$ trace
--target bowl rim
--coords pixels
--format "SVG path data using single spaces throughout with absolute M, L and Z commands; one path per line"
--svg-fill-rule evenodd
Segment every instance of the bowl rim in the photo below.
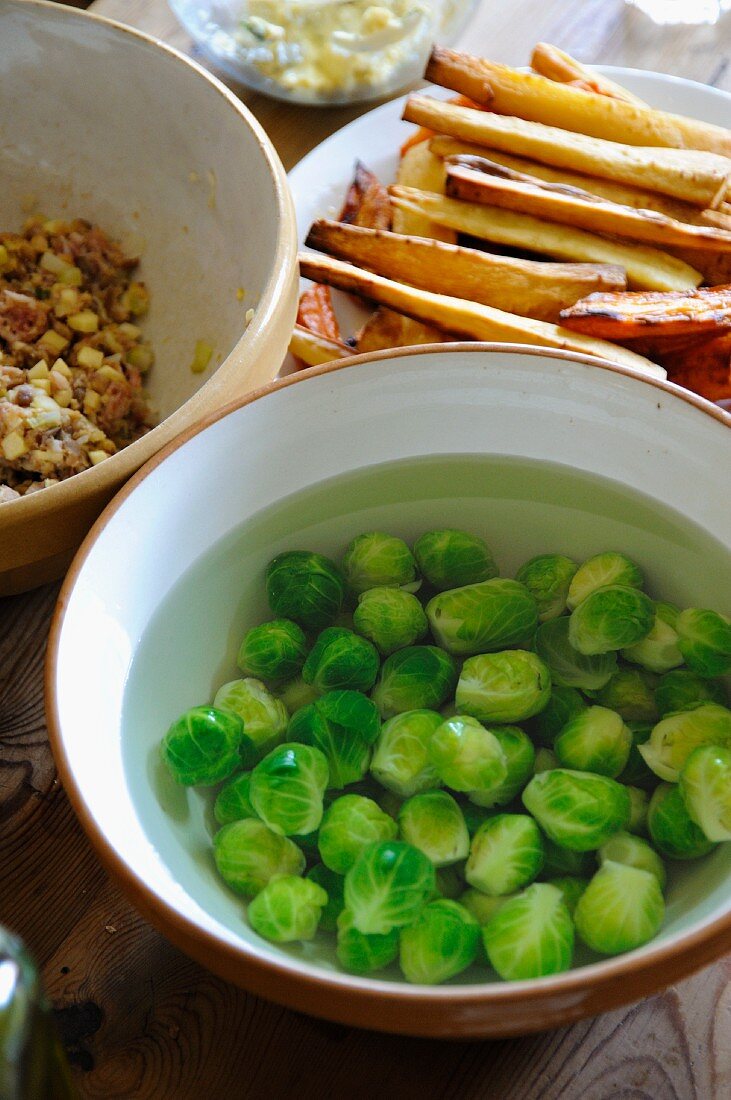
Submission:
M 254 315 L 223 359 L 199 388 L 143 436 L 117 451 L 105 461 L 71 476 L 38 492 L 21 496 L 4 504 L 3 509 L 13 507 L 13 521 L 29 520 L 46 512 L 59 510 L 73 503 L 82 491 L 85 497 L 112 491 L 117 483 L 138 469 L 182 430 L 188 430 L 199 406 L 214 386 L 219 387 L 225 377 L 238 368 L 244 341 L 256 347 L 277 311 L 280 301 L 286 301 L 286 283 L 295 266 L 298 246 L 295 211 L 284 168 L 272 141 L 253 113 L 235 93 L 201 64 L 155 36 L 91 11 L 71 7 L 49 0 L 5 0 L 4 8 L 22 13 L 34 8 L 39 9 L 50 18 L 96 23 L 165 55 L 189 69 L 195 78 L 204 80 L 251 131 L 263 156 L 274 191 L 278 229 L 276 248 L 271 258 L 270 275 L 254 307 Z M 10 513 L 3 511 L 2 516 L 7 522 Z
M 531 345 L 497 342 L 453 342 L 381 350 L 308 368 L 263 386 L 217 410 L 173 439 L 128 480 L 95 522 L 77 552 L 62 585 L 52 617 L 44 669 L 46 721 L 53 755 L 65 792 L 97 856 L 135 906 L 174 943 L 228 980 L 242 962 L 246 963 L 246 980 L 239 983 L 270 999 L 291 1004 L 294 990 L 355 999 L 363 1010 L 374 1011 L 367 1026 L 379 1029 L 377 1007 L 386 997 L 391 1004 L 416 1008 L 429 1003 L 461 1008 L 515 1006 L 529 996 L 537 1006 L 555 997 L 579 996 L 589 990 L 606 991 L 607 1004 L 573 1012 L 572 1019 L 637 998 L 638 980 L 647 982 L 640 996 L 655 992 L 719 957 L 731 942 L 731 908 L 708 923 L 653 946 L 652 942 L 642 948 L 543 978 L 518 981 L 435 986 L 410 985 L 401 980 L 393 982 L 321 969 L 317 974 L 301 969 L 297 961 L 288 957 L 265 958 L 251 952 L 243 939 L 238 946 L 223 940 L 162 900 L 106 839 L 86 805 L 71 769 L 61 728 L 56 690 L 56 671 L 65 616 L 76 582 L 92 549 L 113 516 L 135 490 L 168 457 L 217 422 L 260 399 L 300 383 L 355 367 L 390 359 L 401 360 L 424 354 L 520 354 L 578 363 L 625 376 L 651 386 L 696 408 L 727 427 L 731 427 L 731 415 L 702 397 L 671 382 L 643 375 L 629 368 L 583 354 Z M 399 1028 L 381 1024 L 380 1029 L 417 1034 L 444 1034 L 405 1024 Z M 310 1006 L 303 1010 L 337 1019 L 335 1010 Z M 524 1033 L 507 1024 L 503 1034 Z M 631 978 L 624 996 L 620 983 Z

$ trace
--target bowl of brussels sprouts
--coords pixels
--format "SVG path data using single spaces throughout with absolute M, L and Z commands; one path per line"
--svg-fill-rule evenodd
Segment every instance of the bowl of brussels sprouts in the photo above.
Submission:
M 268 387 L 176 443 L 139 474 L 97 522 L 65 583 L 51 635 L 47 671 L 49 727 L 64 785 L 99 854 L 142 912 L 181 948 L 232 982 L 303 1011 L 380 1030 L 438 1036 L 500 1036 L 557 1026 L 649 994 L 720 955 L 731 941 L 731 520 L 718 474 L 728 460 L 729 418 L 694 394 L 570 355 L 506 346 L 451 345 L 364 357 L 350 366 L 313 369 Z

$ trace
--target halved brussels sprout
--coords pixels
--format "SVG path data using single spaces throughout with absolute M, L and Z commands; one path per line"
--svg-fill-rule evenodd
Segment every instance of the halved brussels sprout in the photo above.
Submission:
M 253 897 L 263 889 L 272 878 L 283 875 L 301 875 L 305 868 L 305 856 L 295 843 L 287 838 L 272 831 L 261 821 L 255 818 L 247 818 L 225 825 L 215 834 L 213 845 L 215 862 L 219 873 L 228 886 L 238 894 L 247 897 Z
M 676 623 L 679 649 L 689 669 L 701 677 L 712 678 L 723 676 L 731 671 L 731 619 L 712 610 L 700 609 L 688 609 L 681 612 Z
M 321 859 L 327 867 L 341 875 L 345 875 L 363 850 L 369 845 L 377 841 L 394 839 L 398 831 L 396 822 L 371 799 L 357 794 L 347 794 L 336 799 L 325 812 L 319 831 L 318 845 Z
M 593 693 L 592 697 L 595 703 L 617 712 L 627 722 L 655 723 L 659 718 L 654 696 L 655 679 L 644 670 L 627 668 L 619 668 L 603 688 Z
M 244 772 L 233 777 L 219 791 L 215 800 L 213 810 L 215 819 L 220 826 L 249 817 L 256 817 L 256 813 L 249 799 L 251 772 Z
M 328 787 L 339 789 L 363 778 L 368 768 L 372 745 L 380 732 L 380 720 L 374 703 L 360 692 L 342 690 L 329 692 L 296 713 L 290 721 L 287 736 L 292 740 L 315 746 L 325 755 L 329 770 Z
M 465 660 L 456 689 L 456 704 L 461 712 L 486 722 L 521 722 L 537 714 L 547 705 L 551 691 L 551 676 L 547 665 L 534 653 L 522 650 L 506 650 L 498 653 L 476 655 Z
M 371 773 L 383 787 L 404 798 L 440 785 L 440 779 L 429 759 L 429 744 L 434 731 L 442 724 L 443 718 L 438 712 L 430 710 L 412 710 L 396 715 L 383 724 L 371 763 Z
M 326 892 L 328 900 L 321 912 L 319 927 L 324 931 L 333 932 L 337 931 L 337 921 L 344 908 L 344 877 L 332 871 L 322 863 L 317 863 L 306 873 L 305 877 L 319 886 Z
M 662 890 L 666 882 L 666 871 L 662 860 L 656 851 L 643 839 L 628 832 L 620 831 L 603 844 L 598 850 L 598 857 L 602 866 L 608 859 L 617 863 L 639 868 L 655 875 Z
M 573 916 L 579 900 L 588 886 L 589 879 L 566 875 L 547 880 L 549 884 L 558 888 L 562 893 L 564 902 L 570 914 Z
M 347 547 L 343 560 L 343 570 L 348 588 L 353 594 L 357 595 L 375 587 L 399 587 L 414 584 L 417 576 L 415 559 L 407 545 L 402 539 L 380 532 L 371 532 L 355 537 Z
M 260 680 L 252 678 L 233 680 L 221 686 L 214 697 L 214 707 L 232 712 L 243 719 L 245 733 L 254 745 L 254 753 L 252 763 L 282 741 L 287 728 L 288 716 L 284 703 L 273 695 Z
M 610 778 L 590 772 L 558 769 L 535 775 L 522 794 L 523 803 L 550 839 L 561 846 L 578 851 L 590 851 L 598 848 L 617 831 L 626 827 L 629 821 L 631 806 L 630 797 L 625 787 Z
M 345 902 L 355 928 L 368 935 L 384 935 L 393 929 L 411 923 L 435 889 L 435 872 L 433 864 L 420 850 L 405 842 L 393 840 L 375 843 L 365 849 L 348 872 L 345 879 Z
M 652 628 L 655 615 L 653 602 L 641 590 L 625 585 L 615 584 L 598 589 L 591 593 L 573 610 L 569 619 L 569 641 L 574 648 L 584 655 L 593 656 L 633 646 L 647 636 Z
M 593 877 L 579 900 L 574 913 L 574 920 L 577 932 L 587 946 L 600 953 L 614 955 L 635 949 L 650 941 L 660 931 L 664 918 L 665 908 L 661 887 L 655 874 L 637 867 L 607 859 Z
M 305 683 L 301 675 L 273 688 L 273 693 L 285 706 L 290 717 L 298 711 L 316 700 L 320 694 L 312 685 Z
M 654 622 L 650 631 L 642 641 L 622 650 L 622 655 L 625 659 L 641 666 L 650 672 L 665 673 L 683 663 L 683 656 L 678 647 L 678 635 L 676 629 L 679 609 L 671 604 L 656 601 Z
M 398 650 L 412 645 L 425 635 L 428 629 L 428 621 L 423 608 L 416 596 L 399 588 L 377 587 L 361 593 L 353 617 L 353 625 L 357 633 L 370 640 L 385 657 Z
M 454 692 L 457 680 L 457 670 L 454 660 L 439 647 L 422 645 L 407 647 L 394 653 L 385 660 L 381 668 L 379 677 L 371 696 L 383 717 L 388 718 L 401 712 L 422 709 L 438 709 Z
M 371 642 L 346 628 L 338 627 L 328 627 L 320 633 L 304 664 L 302 671 L 303 679 L 322 693 L 334 690 L 349 690 L 367 692 L 372 688 L 376 680 L 380 663 L 378 654 Z
M 731 749 L 713 745 L 708 745 L 696 749 L 689 755 L 680 774 L 679 787 L 684 802 L 690 816 L 701 829 L 708 839 L 715 842 L 731 840 Z
M 399 813 L 398 823 L 401 838 L 423 852 L 437 868 L 466 859 L 470 845 L 469 833 L 460 807 L 453 797 L 444 790 L 432 790 L 416 794 L 403 803 Z
M 655 700 L 659 715 L 663 717 L 674 712 L 694 708 L 698 703 L 715 702 L 726 705 L 728 701 L 727 693 L 722 682 L 699 677 L 694 673 L 684 669 L 679 669 L 670 672 L 661 677 L 655 691 Z
M 402 972 L 409 982 L 427 985 L 438 984 L 461 973 L 475 961 L 480 938 L 480 927 L 473 915 L 456 901 L 440 899 L 426 904 L 412 924 L 402 929 L 400 936 L 399 962 Z
M 604 552 L 586 560 L 577 570 L 570 585 L 567 601 L 568 608 L 573 610 L 588 596 L 599 588 L 617 584 L 632 587 L 641 588 L 644 583 L 643 575 L 638 566 L 623 554 L 615 552 Z
M 539 828 L 531 817 L 521 814 L 499 814 L 482 824 L 472 839 L 465 869 L 465 878 L 470 885 L 489 895 L 500 896 L 512 893 L 531 883 L 539 875 L 544 863 L 544 847 Z
M 678 712 L 665 718 L 654 727 L 649 740 L 638 748 L 648 766 L 662 779 L 672 782 L 677 782 L 680 772 L 693 749 L 705 745 L 713 744 L 722 747 L 731 747 L 731 710 L 716 703 L 704 703 L 691 710 Z
M 366 974 L 383 969 L 396 959 L 399 949 L 399 927 L 394 927 L 384 934 L 364 934 L 355 927 L 352 913 L 344 908 L 337 919 L 337 945 L 336 952 L 338 960 L 346 971 L 357 974 Z
M 534 883 L 516 896 L 505 901 L 482 930 L 483 941 L 491 965 L 503 979 L 510 981 L 535 979 L 568 970 L 572 964 L 574 941 L 573 922 L 560 889 L 547 883 Z
M 537 625 L 538 613 L 536 602 L 526 587 L 517 581 L 497 578 L 439 593 L 428 602 L 426 612 L 433 634 L 439 645 L 454 655 L 465 656 L 501 650 L 524 642 L 531 637 Z
M 555 843 L 547 837 L 544 837 L 545 860 L 541 878 L 545 880 L 551 880 L 556 877 L 571 876 L 582 878 L 587 878 L 591 876 L 596 868 L 595 853 L 591 851 L 574 851 L 563 847 Z
M 254 627 L 247 632 L 238 651 L 237 664 L 245 676 L 274 681 L 287 680 L 297 676 L 301 670 L 307 654 L 307 639 L 301 627 L 293 621 L 286 619 L 277 619 Z
M 627 764 L 632 743 L 632 734 L 619 714 L 602 706 L 590 706 L 566 725 L 556 739 L 554 749 L 560 763 L 563 767 L 575 770 L 595 773 L 612 778 L 619 776 Z
M 469 793 L 470 800 L 477 805 L 488 807 L 507 805 L 520 793 L 533 775 L 536 757 L 535 749 L 529 737 L 519 726 L 492 726 L 490 731 L 499 742 L 505 757 L 507 769 L 507 776 L 498 786 L 488 790 L 474 791 Z
M 565 611 L 570 584 L 578 568 L 577 563 L 567 557 L 557 554 L 544 554 L 531 559 L 518 570 L 515 579 L 525 585 L 536 601 L 541 622 L 556 618 Z
M 270 608 L 275 615 L 295 621 L 307 630 L 318 630 L 331 624 L 340 612 L 345 592 L 342 574 L 335 563 L 323 555 L 306 551 L 288 551 L 277 556 L 269 564 L 266 571 L 266 590 Z
M 430 585 L 439 592 L 477 583 L 497 577 L 499 572 L 492 555 L 484 540 L 478 536 L 455 529 L 443 529 L 424 533 L 414 545 L 414 554 L 421 573 Z
M 323 795 L 328 783 L 328 764 L 324 754 L 318 749 L 304 744 L 292 742 L 277 746 L 251 771 L 250 800 L 258 816 L 272 831 L 284 835 L 307 835 L 320 825 L 323 812 Z
M 535 636 L 535 648 L 538 655 L 549 667 L 554 685 L 590 691 L 599 690 L 608 682 L 617 669 L 617 654 L 613 651 L 590 656 L 581 653 L 571 645 L 569 636 L 570 618 L 565 616 L 545 622 L 539 626 Z
M 311 940 L 316 933 L 322 911 L 328 900 L 327 892 L 311 879 L 286 875 L 271 879 L 249 904 L 247 913 L 250 924 L 254 931 L 271 942 L 280 943 Z
M 630 814 L 630 818 L 627 827 L 627 831 L 633 834 L 642 833 L 646 833 L 647 829 L 647 820 L 649 805 L 649 796 L 647 792 L 635 786 L 627 785 L 626 788 L 630 796 L 631 807 Z
M 226 778 L 243 764 L 242 753 L 246 755 L 251 743 L 244 733 L 244 725 L 239 716 L 215 707 L 199 706 L 190 709 L 172 723 L 161 743 L 161 755 L 171 774 L 178 783 L 188 786 L 199 785 L 214 785 Z
M 577 689 L 553 683 L 550 696 L 548 702 L 542 711 L 528 722 L 528 729 L 534 741 L 547 747 L 552 746 L 556 736 L 571 719 L 586 709 L 587 703 Z
M 662 783 L 655 791 L 650 801 L 647 823 L 651 842 L 662 855 L 675 860 L 689 860 L 699 858 L 709 853 L 715 845 L 689 815 L 679 785 Z
M 441 723 L 432 735 L 428 749 L 429 759 L 441 781 L 453 790 L 467 792 L 478 790 L 491 790 L 503 783 L 508 774 L 506 758 L 498 739 L 477 720 L 469 716 L 456 716 Z

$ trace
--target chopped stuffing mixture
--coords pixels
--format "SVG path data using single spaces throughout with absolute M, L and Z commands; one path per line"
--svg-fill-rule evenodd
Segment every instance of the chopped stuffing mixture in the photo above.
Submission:
M 149 301 L 146 285 L 131 278 L 139 260 L 128 256 L 102 230 L 81 219 L 66 221 L 33 216 L 27 220 L 21 233 L 0 232 L 0 504 L 55 483 L 100 462 L 152 428 L 155 420 L 142 379 L 153 363 L 154 355 L 136 322 L 147 312 Z

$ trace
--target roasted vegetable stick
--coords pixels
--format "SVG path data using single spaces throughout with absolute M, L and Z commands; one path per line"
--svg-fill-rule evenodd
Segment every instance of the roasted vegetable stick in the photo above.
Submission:
M 656 146 L 684 150 L 703 150 L 726 157 L 731 156 L 731 132 L 724 128 L 680 115 L 671 114 L 553 81 L 535 73 L 525 72 L 445 48 L 435 47 L 425 73 L 426 79 L 461 93 L 480 103 L 487 102 L 495 111 L 600 139 L 619 142 L 632 146 Z
M 623 100 L 641 107 L 648 107 L 646 103 L 621 86 L 579 62 L 567 53 L 552 45 L 539 42 L 534 49 L 531 59 L 531 66 L 538 74 L 555 81 L 572 84 L 585 90 Z
M 643 245 L 608 240 L 583 230 L 559 225 L 526 215 L 396 186 L 389 189 L 394 206 L 419 212 L 458 231 L 502 245 L 524 249 L 561 260 L 618 265 L 625 269 L 629 285 L 638 289 L 661 290 L 689 290 L 701 283 L 702 276 L 687 264 L 659 250 Z
M 562 184 L 553 184 L 514 171 L 482 157 L 460 157 L 447 159 L 448 192 L 451 196 L 528 214 L 593 232 L 661 245 L 726 252 L 731 251 L 731 233 L 714 227 L 689 225 L 653 211 L 617 204 L 581 189 Z
M 526 318 L 460 299 L 415 289 L 364 271 L 354 266 L 337 260 L 316 258 L 303 253 L 300 257 L 300 271 L 303 276 L 373 300 L 387 307 L 455 334 L 482 341 L 504 341 L 564 349 L 608 360 L 652 377 L 665 378 L 664 370 L 644 358 L 615 345 L 583 336 L 549 323 Z
M 321 335 L 328 339 L 339 341 L 340 335 L 339 326 L 333 309 L 330 288 L 325 285 L 314 285 L 307 288 L 300 296 L 297 318 L 297 324 L 303 328 Z
M 475 249 L 460 247 L 422 238 L 360 229 L 334 222 L 321 220 L 314 223 L 306 240 L 308 246 L 370 270 L 385 277 L 433 292 L 468 299 L 521 315 L 549 321 L 557 321 L 561 310 L 596 291 L 624 289 L 626 282 L 623 268 L 601 265 L 548 263 L 494 255 Z
M 725 285 L 731 283 L 731 253 L 708 252 L 696 250 L 680 249 L 674 247 L 668 249 L 668 252 L 683 262 L 691 264 L 703 274 L 703 282 L 711 286 Z
M 290 339 L 289 352 L 306 366 L 315 366 L 337 359 L 356 354 L 352 348 L 336 340 L 332 340 L 297 324 Z
M 708 341 L 688 352 L 683 352 L 667 355 L 668 379 L 701 395 L 712 401 L 720 402 L 731 398 L 731 336 L 725 335 Z
M 400 313 L 381 307 L 368 319 L 357 335 L 356 340 L 356 354 L 381 350 L 434 343 L 449 342 L 451 338 L 441 330 Z
M 404 153 L 400 159 L 397 174 L 397 183 L 444 195 L 446 176 L 445 164 L 431 152 L 427 141 L 415 145 Z M 393 210 L 393 228 L 395 232 L 422 237 L 428 237 L 447 242 L 456 243 L 456 234 L 453 230 L 435 223 L 424 217 L 405 210 Z M 389 228 L 382 226 L 373 226 L 373 228 Z
M 624 340 L 639 337 L 672 337 L 708 333 L 731 327 L 731 286 L 711 288 L 703 288 L 687 293 L 596 293 L 568 308 L 561 315 L 561 323 L 572 330 L 610 340 Z
M 391 226 L 391 210 L 387 190 L 374 174 L 361 162 L 357 160 L 354 178 L 347 193 L 345 203 L 340 214 L 340 220 L 349 224 L 387 229 Z
M 666 194 L 703 208 L 714 208 L 725 196 L 728 189 L 731 161 L 710 152 L 633 146 L 575 133 L 537 122 L 465 108 L 422 95 L 411 95 L 407 101 L 403 115 L 405 120 L 490 148 L 494 148 L 593 176 L 610 179 Z M 589 96 L 592 101 L 618 103 L 605 97 Z M 565 87 L 546 80 L 549 86 L 559 88 Z

